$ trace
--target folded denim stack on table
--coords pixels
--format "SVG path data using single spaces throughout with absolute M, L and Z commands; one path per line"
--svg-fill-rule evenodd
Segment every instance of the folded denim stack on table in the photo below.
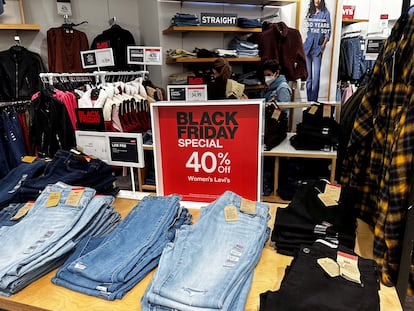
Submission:
M 116 195 L 119 189 L 114 187 L 115 176 L 113 174 L 113 168 L 101 160 L 63 150 L 58 150 L 52 160 L 44 160 L 38 159 L 31 163 L 22 163 L 18 166 L 10 171 L 5 177 L 0 180 L 0 209 L 5 207 L 10 203 L 20 203 L 35 200 L 47 185 L 56 183 L 60 181 L 75 186 L 81 186 L 90 187 L 97 191 L 97 193 L 108 195 Z
M 171 25 L 174 26 L 198 26 L 200 23 L 198 16 L 195 14 L 180 13 L 176 13 L 171 20 Z
M 2 244 L 0 251 L 0 294 L 9 296 L 23 288 L 38 278 L 62 264 L 65 259 L 83 237 L 92 234 L 97 236 L 111 232 L 120 220 L 120 216 L 110 204 L 115 199 L 111 196 L 95 196 L 96 191 L 92 188 L 74 187 L 61 183 L 47 186 L 37 199 L 32 207 L 20 222 L 12 226 L 5 226 L 0 228 L 0 237 Z
M 347 189 L 342 189 L 339 201 L 336 205 L 326 207 L 317 195 L 325 192 L 326 181 L 316 181 L 300 185 L 292 200 L 286 208 L 278 208 L 277 211 L 271 238 L 275 245 L 277 252 L 286 255 L 292 256 L 299 250 L 302 245 L 311 245 L 318 239 L 323 239 L 328 240 L 332 243 L 341 245 L 353 249 L 355 245 L 356 227 L 356 218 L 353 212 L 350 200 L 352 200 Z
M 91 236 L 84 238 L 74 252 L 57 272 L 52 280 L 54 284 L 60 285 L 79 292 L 109 300 L 120 299 L 135 285 L 147 275 L 158 263 L 164 246 L 174 239 L 176 232 L 182 225 L 191 223 L 192 218 L 187 209 L 180 206 L 180 197 L 176 195 L 169 196 L 148 196 L 139 202 L 113 232 L 102 238 Z
M 251 202 L 230 191 L 226 192 L 208 206 L 201 208 L 198 220 L 194 225 L 181 227 L 176 238 L 172 243 L 168 243 L 163 252 L 158 268 L 141 301 L 141 310 L 227 310 L 238 311 L 244 310 L 247 297 L 250 289 L 253 276 L 253 271 L 262 254 L 262 250 L 269 236 L 270 231 L 267 224 L 270 217 L 268 205 L 260 202 Z
M 334 310 L 349 311 L 359 310 L 374 311 L 380 311 L 380 300 L 378 291 L 380 287 L 378 267 L 375 261 L 357 256 L 351 249 L 341 247 L 333 248 L 319 241 L 309 246 L 303 246 L 285 271 L 279 291 L 268 291 L 260 295 L 260 311 L 271 311 L 275 310 L 282 311 Z M 341 257 L 346 259 L 340 267 Z

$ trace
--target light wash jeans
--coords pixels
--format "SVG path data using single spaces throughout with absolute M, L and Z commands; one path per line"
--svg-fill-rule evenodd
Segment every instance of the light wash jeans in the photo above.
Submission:
M 215 201 L 201 209 L 198 222 L 191 226 L 183 226 L 177 234 L 174 242 L 167 245 L 162 254 L 158 268 L 141 302 L 142 310 L 222 310 L 243 311 L 251 284 L 254 268 L 260 258 L 263 247 L 269 236 L 270 230 L 267 226 L 269 215 L 269 208 L 267 204 L 256 202 L 256 214 L 250 214 L 240 211 L 242 198 L 233 192 L 227 191 Z M 226 206 L 235 206 L 237 210 L 238 221 L 226 221 L 224 211 Z
M 164 197 L 146 197 L 134 207 L 124 220 L 120 223 L 112 233 L 105 237 L 104 241 L 99 241 L 93 238 L 86 238 L 88 242 L 82 242 L 81 249 L 77 249 L 65 265 L 60 269 L 52 280 L 53 283 L 81 292 L 110 300 L 123 297 L 125 293 L 144 277 L 157 265 L 161 254 L 166 244 L 174 238 L 176 230 L 184 224 L 191 223 L 191 216 L 185 208 L 180 207 L 180 196 L 173 195 Z
M 28 213 L 22 221 L 11 227 L 6 227 L 0 228 L 0 238 L 3 242 L 0 251 L 0 289 L 7 289 L 9 284 L 13 283 L 19 278 L 60 257 L 72 250 L 75 244 L 72 240 L 100 211 L 104 212 L 106 205 L 113 201 L 113 197 L 109 196 L 100 196 L 94 197 L 95 190 L 90 188 L 83 188 L 84 191 L 77 206 L 67 205 L 66 201 L 71 190 L 75 188 L 61 183 L 47 186 L 36 201 L 34 206 Z M 46 207 L 50 193 L 55 192 L 60 193 L 60 200 L 57 206 L 50 207 Z

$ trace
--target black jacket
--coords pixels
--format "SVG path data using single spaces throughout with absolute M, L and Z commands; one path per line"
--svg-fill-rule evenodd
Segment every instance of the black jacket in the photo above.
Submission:
M 7 101 L 7 100 L 26 99 L 30 99 L 33 94 L 40 90 L 41 84 L 39 73 L 44 72 L 45 70 L 42 60 L 39 54 L 32 52 L 21 46 L 14 46 L 9 49 L 0 52 L 0 100 Z
M 39 96 L 34 100 L 32 102 L 29 109 L 30 115 L 30 129 L 29 127 L 30 136 L 31 150 L 36 154 L 42 157 L 53 157 L 58 149 L 69 150 L 76 146 L 76 142 L 75 133 L 68 113 L 64 104 L 50 94 L 48 90 L 42 90 Z

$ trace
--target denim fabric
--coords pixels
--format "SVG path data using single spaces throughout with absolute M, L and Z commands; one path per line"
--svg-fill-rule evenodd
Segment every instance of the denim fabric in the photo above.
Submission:
M 21 163 L 21 158 L 27 154 L 23 138 L 23 135 L 15 110 L 8 111 L 4 110 L 1 113 L 1 121 L 3 122 L 4 132 L 4 140 L 6 143 L 7 149 L 9 152 L 7 153 L 10 167 L 13 168 L 17 166 Z
M 308 18 L 307 33 L 305 41 L 303 45 L 306 56 L 317 56 L 321 54 L 322 50 L 322 41 L 326 38 L 330 38 L 332 27 L 331 23 L 330 14 L 328 10 L 320 11 L 316 13 Z
M 19 209 L 25 205 L 25 203 L 15 203 L 7 206 L 1 210 L 0 211 L 0 227 L 5 226 L 11 226 L 17 224 L 21 219 L 12 220 L 12 217 L 17 213 Z
M 59 269 L 56 275 L 52 280 L 53 283 L 81 292 L 110 300 L 119 299 L 130 289 L 151 271 L 158 263 L 162 251 L 166 244 L 174 238 L 176 230 L 184 224 L 191 224 L 191 216 L 186 208 L 181 208 L 179 204 L 180 197 L 175 195 L 166 197 L 146 197 L 134 207 L 124 220 L 108 235 L 99 243 L 93 237 L 85 238 L 89 242 L 80 242 L 81 250 L 76 250 L 75 254 L 70 257 L 63 267 Z
M 238 19 L 238 27 L 245 28 L 261 28 L 262 26 L 260 19 L 252 19 L 241 17 L 239 18 Z
M 310 101 L 317 101 L 318 99 L 319 90 L 320 84 L 320 75 L 321 67 L 322 55 L 307 55 L 306 58 L 307 72 L 308 70 L 308 77 L 306 81 L 307 95 L 307 100 Z
M 325 311 L 329 310 L 348 311 L 355 310 L 374 311 L 380 309 L 380 302 L 378 293 L 379 287 L 378 269 L 375 261 L 358 257 L 358 266 L 360 273 L 361 284 L 355 283 L 340 276 L 334 277 L 329 277 L 327 273 L 318 265 L 317 260 L 320 258 L 330 258 L 336 260 L 338 250 L 349 254 L 353 254 L 352 250 L 340 247 L 337 250 L 318 242 L 316 242 L 311 246 L 302 247 L 286 271 L 279 290 L 275 292 L 269 291 L 260 295 L 260 311 L 287 311 L 318 310 Z
M 193 226 L 183 226 L 178 232 L 174 242 L 167 244 L 162 254 L 158 268 L 141 302 L 142 310 L 190 310 L 244 310 L 245 301 L 251 285 L 253 270 L 260 258 L 262 249 L 269 236 L 270 231 L 266 224 L 269 218 L 269 206 L 259 202 L 255 202 L 256 214 L 248 214 L 240 210 L 242 198 L 233 192 L 227 191 L 215 201 L 200 210 L 199 220 Z M 226 221 L 224 211 L 226 206 L 232 206 L 236 209 L 238 221 Z
M 2 178 L 8 174 L 10 170 L 10 168 L 9 164 L 7 160 L 6 147 L 5 149 L 4 141 L 2 137 L 0 137 L 0 178 Z M 2 125 L 0 121 L 0 133 L 3 131 L 2 126 L 3 128 L 3 123 Z
M 47 164 L 47 162 L 43 160 L 37 160 L 32 163 L 22 163 L 17 167 L 11 170 L 4 178 L 0 180 L 0 208 L 8 205 L 9 203 L 14 202 L 14 203 L 23 202 L 28 200 L 20 200 L 19 194 L 21 190 L 22 185 L 25 180 L 30 180 L 37 177 L 42 174 Z M 37 192 L 36 198 L 38 196 L 40 192 Z

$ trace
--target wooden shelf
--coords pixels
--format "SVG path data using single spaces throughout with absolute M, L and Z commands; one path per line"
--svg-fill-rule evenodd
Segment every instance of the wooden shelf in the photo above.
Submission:
M 26 30 L 39 31 L 40 29 L 40 25 L 38 24 L 0 24 L 0 30 Z
M 268 5 L 277 6 L 282 6 L 294 3 L 298 3 L 301 1 L 297 0 L 274 0 L 276 1 L 268 0 L 178 0 L 176 1 L 185 2 L 211 2 L 215 3 L 236 4 L 244 4 L 255 5 L 264 6 Z
M 245 89 L 248 90 L 260 90 L 265 88 L 266 87 L 262 84 L 258 85 L 245 85 Z
M 170 26 L 170 27 L 166 29 L 161 33 L 165 34 L 183 32 L 239 32 L 258 33 L 262 32 L 262 28 L 242 28 L 238 27 L 208 26 Z
M 143 184 L 142 186 L 142 190 L 144 191 L 148 191 L 155 192 L 156 190 L 156 186 L 154 185 L 149 185 Z
M 210 63 L 214 62 L 217 58 L 218 57 L 210 58 L 200 58 L 187 57 L 183 57 L 179 58 L 173 59 L 167 57 L 166 64 L 187 63 Z M 260 62 L 261 58 L 259 57 L 245 57 L 247 58 L 241 57 L 233 57 L 235 58 L 229 57 L 231 58 L 225 58 L 230 62 Z
M 363 22 L 367 22 L 370 20 L 366 19 L 342 19 L 342 23 L 350 24 L 353 23 Z

